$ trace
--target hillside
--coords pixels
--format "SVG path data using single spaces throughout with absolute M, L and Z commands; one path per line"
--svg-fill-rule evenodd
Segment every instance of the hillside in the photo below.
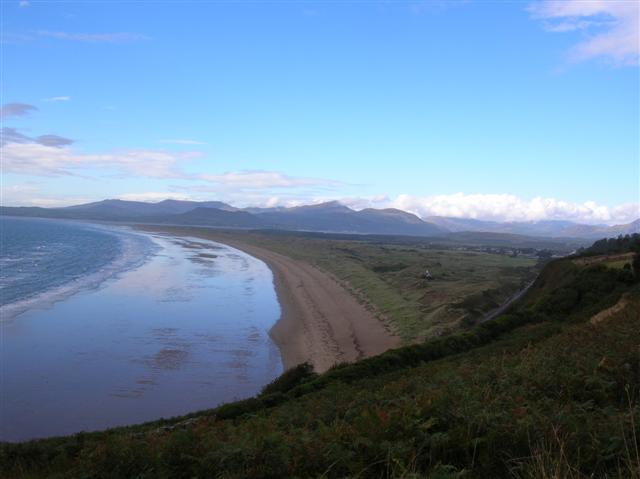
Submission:
M 127 477 L 152 478 L 223 477 L 436 477 L 441 478 L 532 477 L 640 477 L 639 435 L 640 431 L 640 363 L 636 348 L 640 341 L 640 289 L 638 278 L 601 264 L 584 266 L 569 258 L 549 263 L 530 292 L 506 314 L 467 331 L 394 350 L 354 364 L 337 367 L 318 377 L 303 366 L 289 371 L 265 389 L 260 396 L 182 418 L 109 431 L 2 446 L 0 465 L 4 477 Z M 595 322 L 589 320 L 608 307 L 610 311 Z
M 289 229 L 300 230 L 376 234 L 392 234 L 426 236 L 442 234 L 445 230 L 423 221 L 415 215 L 394 209 L 377 210 L 372 208 L 359 211 L 355 211 L 337 202 L 333 201 L 316 205 L 308 205 L 281 210 L 258 213 L 260 217 L 275 225 Z
M 182 213 L 168 216 L 150 217 L 145 218 L 147 222 L 158 224 L 187 225 L 196 225 L 216 227 L 255 228 L 262 228 L 269 225 L 260 218 L 246 212 L 240 211 L 231 211 L 207 207 L 199 207 Z
M 451 232 L 478 232 L 512 234 L 528 236 L 538 236 L 558 238 L 588 238 L 593 240 L 604 236 L 615 236 L 636 233 L 640 232 L 640 220 L 636 220 L 630 223 L 610 226 L 604 225 L 586 225 L 564 220 L 516 221 L 499 222 L 465 218 L 432 216 L 424 219 L 427 221 Z

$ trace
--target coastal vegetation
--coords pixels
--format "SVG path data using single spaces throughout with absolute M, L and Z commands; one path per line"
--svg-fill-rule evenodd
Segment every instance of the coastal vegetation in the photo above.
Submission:
M 0 471 L 3 477 L 170 478 L 217 477 L 375 477 L 436 478 L 537 477 L 572 478 L 603 477 L 640 478 L 640 356 L 640 275 L 602 263 L 582 264 L 579 256 L 550 261 L 523 298 L 495 319 L 454 334 L 433 338 L 354 363 L 338 365 L 320 376 L 305 365 L 294 368 L 269 385 L 258 396 L 187 416 L 108 431 L 1 446 Z
M 541 250 L 528 246 L 485 246 L 481 244 L 464 246 L 444 242 L 434 243 L 411 237 L 372 237 L 249 231 L 244 232 L 207 230 L 206 237 L 223 241 L 237 241 L 267 249 L 310 264 L 332 275 L 390 326 L 406 342 L 419 341 L 469 327 L 480 320 L 529 283 L 537 273 L 541 252 L 550 254 L 548 249 Z M 200 235 L 204 230 L 196 228 L 163 228 L 177 234 Z M 426 269 L 432 276 L 433 280 L 424 279 Z
M 577 256 L 584 257 L 601 255 L 605 254 L 609 255 L 613 254 L 636 253 L 640 253 L 640 233 L 635 233 L 633 234 L 621 235 L 615 238 L 605 238 L 595 241 L 592 245 L 587 248 L 581 248 Z

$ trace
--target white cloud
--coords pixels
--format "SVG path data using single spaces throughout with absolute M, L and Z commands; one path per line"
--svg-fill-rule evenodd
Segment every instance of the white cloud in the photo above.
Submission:
M 381 197 L 344 199 L 342 202 L 358 209 L 366 207 L 384 208 L 389 207 L 401 209 L 415 214 L 423 218 L 431 216 L 441 216 L 480 219 L 481 220 L 508 221 L 570 220 L 578 222 L 595 224 L 600 223 L 626 223 L 640 218 L 640 203 L 633 203 L 611 207 L 589 201 L 582 203 L 575 203 L 552 198 L 538 197 L 528 200 L 510 194 L 473 194 L 455 193 L 457 194 L 428 196 L 424 197 L 403 194 L 393 198 Z
M 364 198 L 357 197 L 355 198 L 352 197 L 342 198 L 338 200 L 343 204 L 353 209 L 358 210 L 369 208 L 386 208 L 391 207 L 392 201 L 387 195 L 378 195 L 375 196 Z
M 246 189 L 235 187 L 194 185 L 188 187 L 176 186 L 175 189 L 184 190 L 184 197 L 195 200 L 216 199 L 240 207 L 256 206 L 261 207 L 290 207 L 336 200 L 352 209 L 359 210 L 367 208 L 395 208 L 415 214 L 424 219 L 433 216 L 440 216 L 475 219 L 500 222 L 516 221 L 569 220 L 579 223 L 596 224 L 625 224 L 640 218 L 640 203 L 629 203 L 611 207 L 591 201 L 577 203 L 551 198 L 538 197 L 528 200 L 510 194 L 471 194 L 457 193 L 448 195 L 420 196 L 404 194 L 393 197 L 383 195 L 364 197 L 311 196 L 293 189 L 284 194 L 269 194 L 269 188 L 261 189 Z M 148 196 L 151 198 L 164 199 L 173 193 L 159 193 Z
M 40 36 L 63 40 L 96 43 L 100 42 L 111 43 L 121 43 L 147 40 L 150 38 L 142 34 L 127 32 L 99 33 L 72 33 L 60 31 L 50 31 L 42 30 L 35 33 Z
M 53 102 L 70 101 L 72 97 L 68 96 L 55 96 L 43 100 L 43 101 L 48 102 Z
M 175 187 L 194 200 L 215 199 L 240 207 L 254 206 L 263 207 L 288 207 L 320 203 L 337 199 L 343 204 L 357 210 L 368 208 L 394 208 L 406 211 L 425 219 L 431 216 L 443 216 L 503 222 L 512 221 L 569 220 L 579 223 L 596 224 L 625 224 L 640 218 L 640 203 L 629 203 L 611 207 L 591 201 L 577 203 L 551 198 L 537 197 L 529 200 L 508 194 L 470 194 L 458 193 L 446 195 L 422 196 L 403 194 L 393 197 L 383 195 L 364 197 L 311 196 L 293 189 L 283 194 L 270 194 L 268 189 L 244 189 L 235 187 L 194 185 L 189 187 Z M 169 197 L 170 193 L 160 193 L 155 196 L 149 196 L 159 200 Z
M 140 193 L 129 193 L 120 195 L 116 195 L 118 199 L 132 201 L 156 202 L 168 199 L 181 200 L 192 200 L 191 195 L 184 193 L 162 192 L 142 192 Z
M 382 195 L 367 197 L 351 197 L 337 198 L 341 203 L 355 210 L 370 208 L 395 208 L 412 213 L 424 219 L 433 216 L 458 217 L 500 222 L 509 221 L 569 220 L 581 223 L 598 224 L 618 224 L 627 223 L 640 218 L 640 203 L 629 203 L 611 207 L 591 201 L 577 203 L 551 198 L 538 197 L 528 200 L 509 194 L 472 194 L 457 193 L 446 195 L 420 196 L 404 194 L 393 197 Z M 312 204 L 335 200 L 336 197 L 322 196 L 311 199 L 291 196 L 289 197 L 270 197 L 261 202 L 270 206 L 296 206 L 300 204 Z
M 31 183 L 16 184 L 7 186 L 3 186 L 0 190 L 0 201 L 2 205 L 9 206 L 30 206 L 53 207 L 58 207 L 84 203 L 95 200 L 84 196 L 71 196 L 49 195 L 42 192 L 40 185 L 31 182 Z
M 18 185 L 3 186 L 1 191 L 3 198 L 3 204 L 5 204 L 5 197 L 7 194 L 11 198 L 18 197 L 22 199 L 26 196 L 32 196 L 37 191 L 38 191 L 37 187 L 31 184 L 20 184 Z
M 313 178 L 295 177 L 272 171 L 240 171 L 220 173 L 186 173 L 181 166 L 184 162 L 203 156 L 199 151 L 177 152 L 144 149 L 115 151 L 104 153 L 82 153 L 69 146 L 72 140 L 54 135 L 44 135 L 34 138 L 23 135 L 11 128 L 4 128 L 2 132 L 2 173 L 11 174 L 42 176 L 63 176 L 76 175 L 85 176 L 99 169 L 101 177 L 108 174 L 132 174 L 142 177 L 176 179 L 200 183 L 188 187 L 188 191 L 197 191 L 203 193 L 235 193 L 251 191 L 260 191 L 264 194 L 273 190 L 303 188 L 331 188 L 342 184 L 336 181 Z
M 199 178 L 208 182 L 223 185 L 229 187 L 244 189 L 261 189 L 284 188 L 329 186 L 336 186 L 341 183 L 334 181 L 314 178 L 292 177 L 279 172 L 269 171 L 239 171 L 235 172 L 227 172 L 220 174 L 205 174 L 199 175 Z
M 36 143 L 8 143 L 2 147 L 2 161 L 3 173 L 11 173 L 24 175 L 49 176 L 76 175 L 84 170 L 96 168 L 110 169 L 120 173 L 134 174 L 142 177 L 165 178 L 182 178 L 186 176 L 177 169 L 178 163 L 200 156 L 197 152 L 176 153 L 159 150 L 128 150 L 99 154 L 89 154 L 81 153 L 69 147 L 57 147 Z
M 575 61 L 582 61 L 601 57 L 606 58 L 620 65 L 635 65 L 639 64 L 640 48 L 640 2 L 633 0 L 544 0 L 530 5 L 529 10 L 534 18 L 544 21 L 545 29 L 555 32 L 565 32 L 581 30 L 586 33 L 586 38 L 574 46 L 570 53 L 571 59 Z
M 18 4 L 20 8 L 24 8 L 29 6 L 30 4 L 30 2 L 26 0 L 20 0 Z

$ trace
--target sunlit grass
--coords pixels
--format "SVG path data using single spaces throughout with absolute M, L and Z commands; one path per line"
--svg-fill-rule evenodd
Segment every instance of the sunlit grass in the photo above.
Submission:
M 269 249 L 294 258 L 306 261 L 330 273 L 367 304 L 407 342 L 417 341 L 447 333 L 469 326 L 497 307 L 526 284 L 534 275 L 535 259 L 528 257 L 512 257 L 508 255 L 428 247 L 422 244 L 410 245 L 398 245 L 349 240 L 327 240 L 289 235 L 240 234 L 224 233 L 239 240 Z M 427 268 L 433 276 L 433 281 L 424 280 L 423 276 Z

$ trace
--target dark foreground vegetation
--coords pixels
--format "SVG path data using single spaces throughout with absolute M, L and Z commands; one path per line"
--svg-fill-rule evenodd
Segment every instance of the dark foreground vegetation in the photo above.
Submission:
M 305 364 L 291 370 L 266 387 L 259 396 L 185 417 L 114 430 L 1 446 L 0 476 L 8 478 L 56 477 L 61 478 L 279 478 L 288 477 L 575 478 L 600 477 L 640 478 L 640 277 L 628 268 L 609 267 L 606 263 L 584 264 L 576 257 L 549 262 L 525 297 L 504 315 L 463 332 L 402 348 L 354 364 L 338 366 L 318 376 Z
M 596 241 L 590 247 L 579 250 L 578 256 L 593 256 L 607 254 L 620 254 L 633 252 L 636 253 L 640 253 L 640 233 L 635 233 L 633 234 L 621 235 L 616 238 L 606 238 Z

